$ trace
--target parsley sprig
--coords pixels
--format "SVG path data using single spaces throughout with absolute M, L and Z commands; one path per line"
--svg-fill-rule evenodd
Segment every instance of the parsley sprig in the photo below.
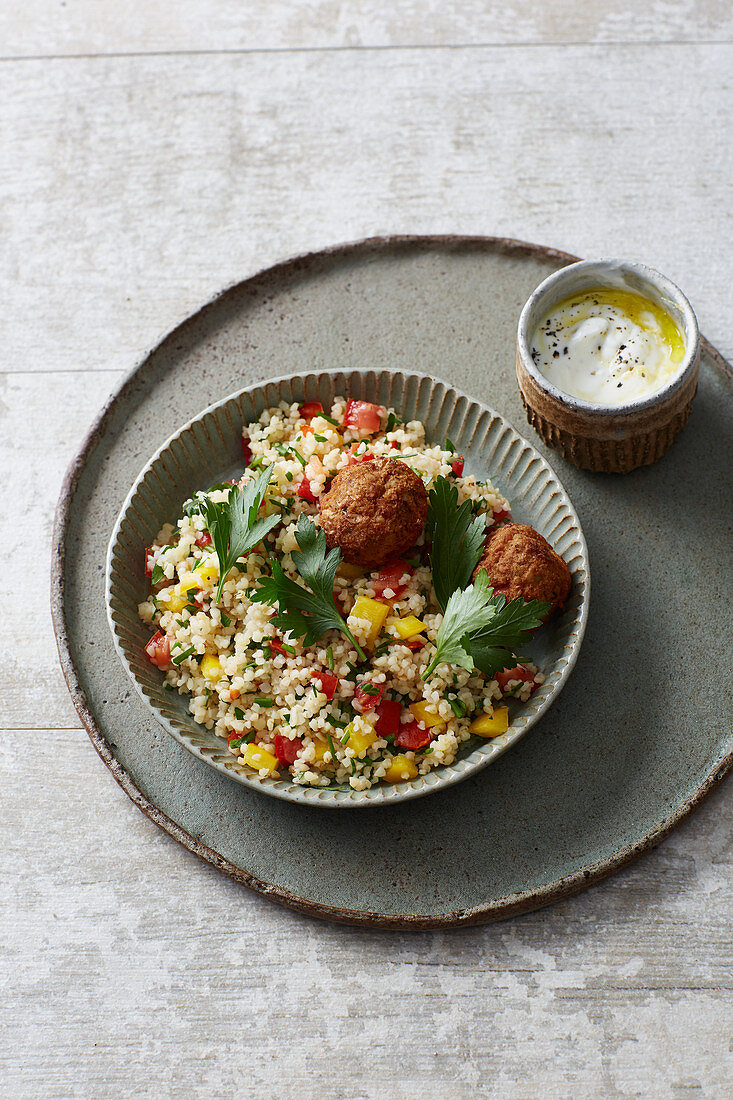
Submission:
M 242 556 L 254 549 L 281 519 L 279 514 L 262 518 L 257 515 L 268 487 L 272 467 L 264 468 L 256 480 L 248 481 L 242 490 L 237 486 L 231 487 L 226 501 L 219 503 L 212 501 L 208 496 L 200 495 L 197 503 L 204 518 L 218 557 L 220 577 L 215 596 L 215 604 L 220 602 L 227 575 Z
M 313 644 L 329 629 L 336 629 L 347 637 L 356 650 L 361 660 L 366 660 L 366 656 L 334 604 L 333 589 L 336 571 L 341 561 L 341 553 L 338 547 L 326 552 L 326 535 L 306 516 L 300 515 L 296 529 L 296 539 L 300 550 L 292 551 L 292 558 L 298 572 L 311 590 L 288 577 L 277 560 L 272 561 L 272 577 L 262 578 L 258 589 L 249 595 L 252 601 L 277 605 L 278 610 L 271 621 L 283 634 L 290 633 L 293 638 L 302 639 L 305 646 Z
M 436 598 L 442 610 L 446 612 L 449 601 L 454 593 L 467 587 L 483 550 L 487 517 L 483 515 L 473 516 L 472 501 L 466 500 L 458 507 L 458 489 L 446 477 L 438 477 L 429 493 L 429 502 L 426 531 L 431 541 L 430 561 Z
M 436 653 L 421 677 L 426 680 L 439 663 L 445 662 L 473 671 L 476 667 L 488 677 L 508 666 L 513 660 L 514 651 L 530 639 L 532 631 L 540 626 L 551 605 L 538 601 L 525 601 L 520 598 L 508 603 L 503 595 L 494 596 L 487 572 L 481 569 L 472 585 L 461 591 L 454 591 L 448 600 L 443 620 L 436 637 Z

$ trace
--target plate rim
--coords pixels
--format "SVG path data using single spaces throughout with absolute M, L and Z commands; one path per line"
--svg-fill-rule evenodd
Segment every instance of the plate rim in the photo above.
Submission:
M 128 678 L 148 710 L 164 730 L 192 755 L 231 780 L 266 796 L 297 804 L 332 810 L 369 809 L 402 803 L 443 791 L 472 777 L 492 764 L 526 735 L 550 708 L 565 687 L 577 662 L 587 626 L 591 586 L 591 576 L 587 544 L 578 515 L 567 491 L 549 462 L 508 420 L 487 404 L 472 397 L 443 379 L 426 375 L 418 371 L 361 368 L 348 370 L 333 369 L 316 372 L 312 370 L 279 376 L 241 388 L 212 403 L 175 430 L 159 447 L 138 473 L 123 502 L 109 539 L 105 561 L 105 600 L 108 623 L 117 655 Z M 351 376 L 371 373 L 380 376 L 401 376 L 406 387 L 410 380 L 441 385 L 456 404 L 462 399 L 482 416 L 486 415 L 519 440 L 559 489 L 573 518 L 575 541 L 579 543 L 583 574 L 583 593 L 568 653 L 563 653 L 564 664 L 558 681 L 550 694 L 505 744 L 492 743 L 493 751 L 467 768 L 452 772 L 453 764 L 445 766 L 446 775 L 440 774 L 444 769 L 435 769 L 433 782 L 413 787 L 414 781 L 386 786 L 380 783 L 376 797 L 366 798 L 367 791 L 344 792 L 345 798 L 321 797 L 318 792 L 336 794 L 328 788 L 282 787 L 266 784 L 243 772 L 228 769 L 188 740 L 148 697 L 129 662 L 118 636 L 111 603 L 112 593 L 113 559 L 127 515 L 141 485 L 171 444 L 209 416 L 246 397 L 258 394 L 267 386 L 278 388 L 284 383 L 321 377 Z
M 468 909 L 440 914 L 407 916 L 356 910 L 313 902 L 250 874 L 192 836 L 147 798 L 115 757 L 88 705 L 71 651 L 65 616 L 65 540 L 71 516 L 70 504 L 77 483 L 117 401 L 125 396 L 152 353 L 190 320 L 235 287 L 301 264 L 311 258 L 355 253 L 364 249 L 406 244 L 432 249 L 449 246 L 477 248 L 569 263 L 577 262 L 581 257 L 551 247 L 511 238 L 479 235 L 419 235 L 399 234 L 364 238 L 284 258 L 229 284 L 164 332 L 124 378 L 97 415 L 70 462 L 62 482 L 53 525 L 50 589 L 52 621 L 62 672 L 76 710 L 94 748 L 126 795 L 152 822 L 192 853 L 240 884 L 300 914 L 353 926 L 392 930 L 443 930 L 487 923 L 526 913 L 576 895 L 629 865 L 655 847 L 697 810 L 733 770 L 733 749 L 722 759 L 693 793 L 638 840 L 623 846 L 611 855 L 554 881 Z M 701 334 L 701 351 L 733 382 L 733 369 L 719 351 Z

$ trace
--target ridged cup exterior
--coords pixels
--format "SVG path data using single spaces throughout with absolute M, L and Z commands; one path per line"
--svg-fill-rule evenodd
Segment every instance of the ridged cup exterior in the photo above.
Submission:
M 390 804 L 439 790 L 468 777 L 493 761 L 527 732 L 547 709 L 566 682 L 578 655 L 586 623 L 590 582 L 586 544 L 576 514 L 564 490 L 546 461 L 497 414 L 442 382 L 417 374 L 398 371 L 331 371 L 290 376 L 245 389 L 211 406 L 170 438 L 141 472 L 124 504 L 110 542 L 107 564 L 107 612 L 117 652 L 137 691 L 164 728 L 190 752 L 220 772 L 249 787 L 283 799 L 332 809 Z M 164 688 L 164 675 L 145 659 L 144 647 L 151 633 L 138 617 L 137 606 L 149 594 L 143 567 L 144 551 L 165 522 L 176 521 L 183 503 L 196 490 L 242 473 L 241 427 L 258 418 L 263 409 L 280 403 L 319 400 L 327 407 L 337 394 L 372 400 L 398 409 L 406 420 L 419 419 L 425 423 L 429 442 L 450 438 L 465 456 L 467 469 L 481 478 L 489 476 L 518 509 L 519 518 L 534 525 L 566 560 L 574 581 L 565 613 L 543 632 L 550 636 L 548 660 L 541 662 L 548 679 L 517 712 L 508 731 L 494 740 L 467 744 L 455 762 L 405 783 L 378 786 L 359 793 L 348 788 L 322 789 L 297 786 L 289 777 L 263 780 L 236 760 L 222 739 L 193 721 L 181 696 Z
M 594 416 L 573 408 L 542 389 L 528 372 L 518 348 L 516 366 L 519 389 L 529 422 L 548 446 L 557 450 L 575 466 L 597 472 L 626 473 L 641 466 L 653 464 L 663 456 L 687 422 L 697 387 L 699 372 L 699 354 L 682 387 L 648 410 L 629 414 Z

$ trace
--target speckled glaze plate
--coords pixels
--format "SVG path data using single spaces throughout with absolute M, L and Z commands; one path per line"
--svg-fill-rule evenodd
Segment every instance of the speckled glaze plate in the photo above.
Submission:
M 119 511 L 139 470 L 172 433 L 210 404 L 248 385 L 306 370 L 403 369 L 442 379 L 492 408 L 528 435 L 514 374 L 516 320 L 526 298 L 545 276 L 577 258 L 537 246 L 485 238 L 398 238 L 363 242 L 288 261 L 229 289 L 173 331 L 128 378 L 95 423 L 66 477 L 56 517 L 52 605 L 61 661 L 76 706 L 100 755 L 131 798 L 152 820 L 192 851 L 251 888 L 297 910 L 333 920 L 402 928 L 447 927 L 491 920 L 541 906 L 597 882 L 657 843 L 702 801 L 733 767 L 728 637 L 731 610 L 724 581 L 731 568 L 732 374 L 720 356 L 703 340 L 700 386 L 687 427 L 661 462 L 623 477 L 577 471 L 532 436 L 533 444 L 556 470 L 580 516 L 593 567 L 593 608 L 580 658 L 565 690 L 527 736 L 488 769 L 430 798 L 339 815 L 262 796 L 205 765 L 176 742 L 147 711 L 117 659 L 106 619 L 104 577 L 105 552 Z
M 578 656 L 587 620 L 590 582 L 585 542 L 577 515 L 554 473 L 538 452 L 495 412 L 440 381 L 411 371 L 325 371 L 295 375 L 248 388 L 214 404 L 174 434 L 143 469 L 126 499 L 111 538 L 107 562 L 107 602 L 110 625 L 117 651 L 130 679 L 161 724 L 183 747 L 226 776 L 270 796 L 331 809 L 386 805 L 433 793 L 466 779 L 497 759 L 542 717 L 566 683 Z M 278 404 L 318 400 L 328 409 L 338 394 L 374 401 L 397 410 L 407 420 L 423 421 L 429 445 L 450 438 L 466 460 L 467 471 L 492 482 L 510 501 L 514 519 L 531 524 L 546 537 L 569 566 L 574 584 L 563 615 L 554 617 L 523 651 L 546 675 L 544 684 L 526 704 L 511 705 L 511 723 L 506 733 L 490 741 L 474 738 L 464 746 L 453 764 L 437 768 L 408 782 L 379 784 L 362 792 L 349 787 L 315 788 L 296 785 L 288 774 L 263 780 L 229 753 L 226 742 L 192 720 L 184 697 L 166 690 L 163 674 L 146 659 L 144 648 L 151 634 L 136 612 L 148 589 L 141 567 L 145 551 L 165 522 L 175 521 L 185 500 L 196 490 L 242 474 L 241 428 L 257 419 L 263 410 Z

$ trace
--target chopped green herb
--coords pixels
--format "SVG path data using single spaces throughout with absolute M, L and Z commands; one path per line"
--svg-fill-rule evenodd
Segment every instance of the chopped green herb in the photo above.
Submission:
M 332 646 L 327 647 L 327 662 L 329 670 L 334 671 L 334 659 Z
M 235 707 L 234 713 L 237 720 L 242 721 L 244 720 L 244 712 L 239 708 Z
M 353 777 L 356 773 L 356 768 L 354 759 L 352 757 L 351 762 L 351 767 L 352 775 Z
M 394 430 L 394 428 L 402 424 L 404 420 L 394 412 L 390 412 L 386 423 L 385 432 L 388 433 Z
M 222 611 L 220 611 L 220 616 L 221 622 L 224 627 L 230 627 L 232 620 L 228 615 Z
M 445 445 L 444 449 L 451 453 L 455 453 L 456 448 L 452 441 L 448 438 L 446 438 Z
M 466 707 L 461 701 L 455 698 L 447 698 L 453 712 L 457 718 L 463 718 L 466 714 Z
M 430 746 L 424 750 L 423 755 L 424 756 L 430 755 L 434 750 L 433 746 L 432 745 Z
M 239 748 L 245 739 L 242 735 L 241 737 L 235 738 L 229 741 L 229 746 L 231 749 L 235 749 Z
M 346 729 L 349 724 L 347 721 L 343 721 L 334 717 L 329 714 L 328 719 L 329 723 L 336 728 L 342 729 Z
M 330 734 L 327 733 L 326 736 L 327 741 L 332 757 L 333 761 L 335 762 L 337 758 L 335 749 Z
M 154 585 L 161 583 L 165 579 L 165 575 L 163 569 L 160 565 L 156 563 L 153 568 L 152 573 L 151 580 L 151 584 Z
M 317 442 L 327 442 L 327 437 L 323 435 L 318 434 L 314 434 L 314 437 Z
M 243 741 L 248 744 L 253 741 L 256 735 L 256 731 L 252 731 L 243 737 Z
M 203 609 L 198 605 L 194 603 L 189 603 L 185 605 L 184 610 L 188 610 L 192 614 L 197 613 Z
M 317 414 L 333 426 L 338 427 L 340 426 L 338 421 L 330 416 L 323 413 Z
M 341 738 L 340 737 L 341 744 L 346 745 L 350 739 L 351 733 L 349 732 L 345 732 Z
M 288 482 L 292 482 L 294 477 L 294 476 L 291 471 L 287 470 L 289 471 L 285 471 L 285 476 L 288 481 Z
M 263 708 L 271 708 L 274 704 L 274 699 L 267 697 L 254 697 L 253 703 Z
M 181 665 L 181 662 L 195 653 L 195 646 L 192 645 L 176 654 L 175 656 L 171 655 L 171 662 L 177 666 Z M 180 643 L 176 643 L 174 644 L 180 645 Z

